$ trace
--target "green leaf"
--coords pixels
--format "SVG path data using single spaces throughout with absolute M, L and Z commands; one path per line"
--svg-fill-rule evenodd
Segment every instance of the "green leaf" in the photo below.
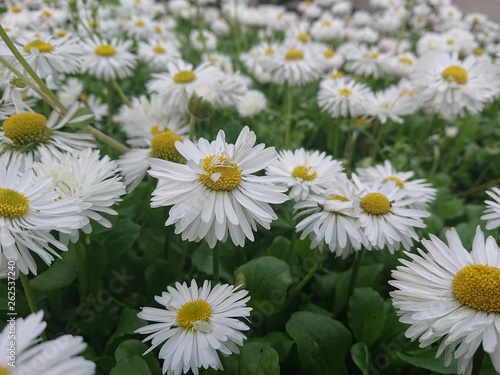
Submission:
M 119 319 L 117 327 L 115 331 L 109 339 L 107 345 L 112 345 L 114 341 L 127 335 L 134 334 L 135 330 L 148 324 L 137 316 L 138 311 L 130 308 L 126 306 L 122 311 Z
M 435 349 L 428 350 L 422 351 L 416 355 L 410 355 L 396 352 L 397 356 L 402 360 L 407 363 L 417 367 L 422 368 L 436 372 L 442 374 L 457 374 L 457 369 L 456 360 L 453 360 L 449 367 L 444 366 L 444 360 L 443 356 L 440 358 L 435 358 Z
M 239 375 L 280 375 L 279 358 L 278 353 L 273 349 L 271 345 L 263 342 L 247 342 L 242 348 L 238 357 L 239 371 Z
M 150 375 L 152 374 L 146 361 L 141 358 L 141 357 L 137 355 L 133 355 L 133 356 L 120 360 L 115 367 L 111 370 L 110 375 Z
M 349 310 L 348 312 L 349 324 L 357 341 L 363 342 L 369 347 L 378 339 L 384 327 L 385 321 L 385 305 L 384 301 L 378 292 L 369 287 L 355 288 L 349 303 Z
M 289 265 L 282 260 L 268 256 L 254 259 L 238 268 L 234 274 L 243 273 L 246 279 L 246 288 L 251 296 L 250 305 L 263 314 L 267 316 L 272 314 L 277 306 L 282 304 L 286 296 L 286 292 L 292 281 L 292 279 Z
M 290 247 L 290 243 L 291 241 L 287 238 L 282 236 L 278 236 L 276 237 L 275 237 L 270 247 L 266 249 L 266 254 L 270 256 L 273 256 L 280 259 L 285 259 L 285 258 Z
M 206 375 L 214 375 L 229 374 L 233 375 L 239 374 L 239 370 L 238 357 L 237 355 L 230 355 L 226 357 L 227 356 L 219 355 L 220 359 L 224 369 L 223 371 L 215 370 L 214 369 L 209 367 L 209 368 L 205 370 Z
M 130 357 L 135 355 L 139 356 L 146 361 L 152 374 L 161 374 L 162 372 L 158 359 L 153 351 L 144 356 L 142 355 L 149 347 L 145 344 L 135 339 L 130 339 L 122 342 L 115 351 L 115 358 L 118 363 L 125 360 Z
M 348 330 L 339 322 L 322 315 L 309 312 L 304 312 L 300 311 L 293 314 L 286 326 L 286 331 L 293 339 L 296 344 L 301 366 L 301 370 L 300 374 L 329 374 L 344 375 L 348 373 L 345 366 L 345 358 L 350 346 L 352 338 Z
M 161 258 L 157 258 L 145 269 L 145 277 L 146 289 L 148 296 L 160 295 L 162 291 L 165 291 L 167 286 L 169 282 L 174 281 L 173 277 L 174 271 L 171 265 L 167 260 Z
M 282 332 L 275 331 L 271 331 L 264 336 L 256 338 L 251 342 L 262 342 L 269 343 L 277 352 L 279 356 L 279 363 L 283 362 L 288 356 L 293 345 L 293 340 L 286 333 Z
M 356 365 L 361 371 L 363 375 L 370 375 L 370 370 L 373 366 L 371 354 L 366 344 L 361 342 L 358 342 L 351 346 L 350 351 L 353 361 Z
M 105 239 L 104 244 L 107 250 L 108 256 L 108 262 L 111 263 L 133 247 L 132 246 L 139 236 L 141 227 L 137 224 L 129 217 L 120 217 L 112 229 L 105 234 Z
M 94 122 L 95 118 L 94 114 L 90 109 L 85 107 L 86 108 L 82 108 L 78 109 L 74 116 L 71 119 L 66 125 L 67 127 L 74 128 L 83 128 L 88 125 Z
M 76 254 L 74 249 L 70 249 L 66 252 L 62 253 L 61 258 L 56 260 L 46 271 L 32 279 L 30 283 L 33 289 L 46 292 L 63 288 L 71 284 L 75 280 L 77 273 Z

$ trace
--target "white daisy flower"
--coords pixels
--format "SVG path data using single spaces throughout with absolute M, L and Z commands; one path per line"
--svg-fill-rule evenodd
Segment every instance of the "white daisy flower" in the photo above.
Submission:
M 336 176 L 342 173 L 344 168 L 340 162 L 335 160 L 324 152 L 314 151 L 308 151 L 301 148 L 294 151 L 286 150 L 280 152 L 278 156 L 278 160 L 272 164 L 267 168 L 266 173 L 271 176 L 278 176 L 282 179 L 286 186 L 290 188 L 289 197 L 295 201 L 306 200 L 310 193 L 318 195 L 325 193 L 326 189 L 334 183 Z
M 409 206 L 420 209 L 426 209 L 431 202 L 435 199 L 437 193 L 437 189 L 433 188 L 431 184 L 424 179 L 412 180 L 414 173 L 413 171 L 405 172 L 400 172 L 395 169 L 389 160 L 385 160 L 384 165 L 380 164 L 373 167 L 359 168 L 355 171 L 361 181 L 366 184 L 371 184 L 376 181 L 385 182 L 392 181 L 401 189 L 405 190 L 410 198 L 417 198 L 419 199 L 414 203 Z
M 276 178 L 253 175 L 274 162 L 276 155 L 274 147 L 266 148 L 264 144 L 255 145 L 256 136 L 248 127 L 244 127 L 234 145 L 226 143 L 223 130 L 218 133 L 216 140 L 210 143 L 202 137 L 198 142 L 198 146 L 187 140 L 182 143 L 176 141 L 176 148 L 187 161 L 187 164 L 179 164 L 168 161 L 156 159 L 150 159 L 151 169 L 148 173 L 159 180 L 159 185 L 153 193 L 152 207 L 168 206 L 172 205 L 165 226 L 175 224 L 175 234 L 182 233 L 182 239 L 197 242 L 204 238 L 212 249 L 219 240 L 225 242 L 229 234 L 234 244 L 243 246 L 246 238 L 254 240 L 253 231 L 257 230 L 257 224 L 269 230 L 271 221 L 278 218 L 269 204 L 281 204 L 288 199 L 283 193 L 286 189 L 275 184 Z
M 122 23 L 122 27 L 127 35 L 129 37 L 135 40 L 146 40 L 153 34 L 154 30 L 153 20 L 150 16 L 144 15 L 131 15 L 129 19 L 128 19 Z
M 334 118 L 351 116 L 352 117 L 357 117 L 365 114 L 366 106 L 366 99 L 370 90 L 366 85 L 353 81 L 355 80 L 342 78 L 334 79 L 329 78 L 321 81 L 317 98 L 319 107 L 330 114 Z
M 36 180 L 40 180 L 47 176 L 52 176 L 52 185 L 49 190 L 59 193 L 59 197 L 76 197 L 78 206 L 82 209 L 80 214 L 85 217 L 80 229 L 86 234 L 90 234 L 92 230 L 91 219 L 106 228 L 111 228 L 111 222 L 101 214 L 117 215 L 117 212 L 110 207 L 121 201 L 121 197 L 125 192 L 125 187 L 117 173 L 116 162 L 111 160 L 106 154 L 101 159 L 99 150 L 86 149 L 82 151 L 77 151 L 59 155 L 57 158 L 50 154 L 42 154 L 41 161 L 32 165 Z M 79 230 L 75 229 L 70 233 L 69 237 L 73 243 L 77 243 L 79 236 Z
M 442 52 L 446 51 L 446 42 L 444 37 L 442 34 L 434 33 L 424 33 L 420 38 L 417 43 L 417 47 L 416 47 L 418 55 L 422 56 L 423 55 L 430 52 Z
M 438 53 L 429 53 L 420 58 L 413 72 L 409 77 L 415 88 L 421 95 L 424 105 L 429 105 L 433 107 L 435 112 L 445 118 L 452 118 L 456 116 L 462 116 L 467 112 L 472 115 L 482 111 L 485 103 L 491 101 L 500 90 L 500 80 L 497 67 L 493 66 L 489 61 L 483 59 L 479 60 L 474 56 L 470 56 L 461 61 L 456 54 Z
M 37 273 L 37 267 L 32 253 L 37 254 L 46 264 L 50 265 L 54 258 L 59 256 L 54 248 L 64 251 L 68 248 L 52 236 L 52 230 L 67 234 L 81 226 L 83 217 L 79 214 L 81 210 L 78 206 L 75 198 L 65 198 L 59 199 L 59 194 L 48 190 L 52 183 L 52 177 L 48 176 L 38 181 L 33 181 L 33 171 L 29 169 L 23 172 L 19 171 L 19 166 L 15 163 L 6 164 L 0 163 L 0 251 L 7 261 L 14 260 L 21 273 Z
M 153 74 L 153 79 L 147 83 L 148 90 L 158 94 L 164 102 L 166 106 L 176 108 L 180 111 L 185 112 L 190 98 L 199 87 L 204 86 L 215 88 L 219 80 L 223 79 L 224 75 L 222 71 L 214 66 L 210 63 L 203 63 L 193 70 L 193 65 L 179 59 L 178 61 L 167 63 L 167 73 L 157 74 Z
M 215 90 L 217 95 L 215 103 L 215 107 L 221 109 L 234 108 L 241 101 L 248 90 L 248 87 L 251 83 L 247 76 L 243 76 L 239 71 L 231 74 L 225 74 L 223 78 L 218 81 Z
M 325 244 L 329 247 L 330 251 L 345 259 L 353 250 L 360 250 L 363 244 L 367 247 L 369 247 L 358 220 L 361 210 L 359 204 L 359 198 L 356 192 L 355 186 L 343 175 L 334 176 L 334 182 L 330 188 L 322 195 L 312 195 L 302 201 L 295 204 L 294 211 L 300 211 L 294 218 L 301 218 L 296 226 L 296 230 L 302 233 L 300 238 L 305 239 L 308 235 L 311 239 L 311 248 L 319 247 L 321 251 Z
M 400 77 L 406 77 L 412 72 L 417 61 L 416 57 L 412 53 L 408 52 L 406 53 L 402 53 L 395 56 L 391 56 L 386 59 L 386 63 L 384 67 L 387 73 L 399 76 Z
M 411 249 L 413 240 L 418 240 L 418 236 L 414 228 L 425 228 L 426 226 L 422 219 L 431 215 L 429 212 L 419 209 L 411 208 L 411 204 L 415 203 L 418 199 L 409 197 L 407 192 L 399 188 L 394 181 L 388 181 L 384 183 L 377 181 L 369 185 L 361 182 L 357 175 L 353 173 L 352 178 L 359 191 L 361 212 L 359 220 L 366 237 L 372 247 L 379 250 L 387 247 L 391 255 L 402 246 L 407 250 Z
M 331 41 L 335 39 L 340 39 L 343 31 L 345 27 L 345 21 L 339 18 L 335 18 L 328 14 L 325 14 L 318 20 L 313 23 L 311 27 L 310 32 L 311 36 L 316 40 L 323 41 Z
M 315 59 L 311 50 L 297 43 L 295 46 L 284 45 L 278 48 L 272 58 L 267 60 L 268 66 L 263 66 L 270 71 L 272 81 L 281 85 L 286 83 L 290 86 L 300 86 L 318 80 L 322 73 L 322 67 L 319 62 Z
M 370 47 L 361 46 L 359 49 L 353 49 L 350 53 L 345 56 L 346 60 L 345 68 L 346 70 L 355 74 L 367 77 L 379 78 L 383 75 L 385 60 L 387 56 L 379 51 L 377 47 Z
M 11 325 L 8 323 L 0 334 L 0 350 L 4 353 L 0 358 L 0 373 L 11 375 L 33 375 L 38 374 L 65 375 L 69 373 L 76 375 L 95 375 L 96 364 L 80 355 L 86 347 L 81 336 L 63 335 L 52 340 L 41 342 L 39 336 L 46 329 L 46 324 L 43 320 L 43 310 L 23 318 L 15 318 L 15 329 L 16 342 L 15 351 L 15 367 L 9 365 L 10 346 L 12 342 Z
M 237 105 L 237 109 L 238 113 L 241 117 L 252 117 L 258 114 L 263 111 L 267 108 L 267 99 L 265 95 L 261 92 L 257 90 L 248 90 L 245 94 L 240 100 Z
M 233 63 L 232 65 L 231 56 L 217 52 L 210 52 L 202 55 L 202 62 L 209 62 L 211 63 L 227 74 L 233 74 L 234 72 Z
M 133 75 L 136 64 L 136 57 L 129 51 L 133 44 L 131 40 L 123 41 L 116 39 L 111 39 L 109 42 L 96 37 L 93 39 L 84 39 L 82 45 L 82 50 L 83 54 L 81 64 L 81 69 L 82 73 L 87 73 L 97 78 L 107 81 L 118 78 L 122 79 Z
M 52 112 L 48 119 L 42 114 L 30 112 L 25 112 L 12 115 L 7 118 L 3 123 L 0 133 L 0 164 L 7 165 L 11 162 L 14 161 L 20 164 L 21 168 L 29 167 L 34 161 L 38 161 L 40 157 L 40 151 L 44 149 L 49 152 L 56 153 L 57 151 L 64 152 L 69 152 L 76 149 L 78 150 L 95 147 L 92 135 L 83 133 L 70 133 L 59 130 L 67 125 L 85 120 L 89 117 L 75 116 L 78 109 L 78 104 L 75 104 L 62 119 L 56 111 Z
M 197 375 L 199 368 L 223 369 L 218 353 L 227 356 L 239 352 L 238 346 L 242 346 L 246 337 L 242 332 L 250 328 L 238 318 L 248 318 L 252 309 L 246 305 L 250 298 L 247 291 L 228 284 L 218 284 L 212 289 L 209 281 L 205 281 L 202 287 L 198 287 L 196 282 L 193 278 L 191 285 L 176 283 L 175 288 L 169 286 L 161 296 L 155 296 L 155 300 L 165 308 L 158 308 L 144 307 L 137 317 L 155 323 L 135 330 L 141 334 L 149 334 L 143 341 L 151 341 L 152 346 L 146 353 L 161 345 L 159 358 L 164 360 L 163 365 L 163 374 L 172 375 L 178 375 L 192 371 Z
M 46 30 L 56 28 L 57 26 L 62 25 L 66 23 L 70 16 L 69 10 L 63 7 L 59 8 L 54 7 L 43 4 L 41 8 L 33 12 L 33 16 L 38 27 L 36 28 Z
M 34 12 L 30 10 L 26 4 L 19 2 L 20 3 L 15 3 L 7 7 L 7 11 L 2 14 L 2 24 L 4 23 L 3 20 L 7 20 L 9 25 L 15 27 L 24 28 L 28 26 L 34 20 L 35 16 Z
M 71 77 L 61 87 L 57 94 L 62 104 L 66 107 L 72 106 L 76 102 L 80 101 L 80 108 L 87 108 L 91 110 L 94 115 L 95 122 L 100 122 L 103 118 L 109 114 L 108 105 L 104 103 L 101 98 L 92 93 L 86 94 L 84 91 L 83 83 L 77 78 Z
M 326 45 L 317 43 L 311 45 L 311 49 L 315 57 L 314 57 L 318 62 L 321 66 L 322 70 L 325 72 L 340 68 L 344 64 L 344 59 L 341 54 L 337 53 L 333 49 Z
M 495 371 L 500 372 L 500 299 L 499 293 L 500 267 L 500 249 L 492 236 L 486 238 L 478 225 L 472 245 L 472 252 L 465 249 L 455 228 L 446 232 L 447 244 L 434 235 L 430 235 L 430 240 L 421 241 L 428 252 L 418 249 L 418 254 L 405 253 L 411 260 L 399 259 L 404 266 L 399 266 L 392 273 L 394 280 L 388 282 L 397 289 L 390 293 L 401 322 L 411 325 L 405 333 L 412 341 L 418 339 L 422 348 L 441 340 L 436 356 L 444 355 L 444 364 L 449 366 L 453 358 L 458 360 L 457 370 L 459 375 L 470 375 L 473 367 L 473 357 L 476 350 L 483 350 L 490 355 Z
M 205 30 L 201 31 L 195 29 L 190 32 L 189 40 L 191 45 L 195 50 L 200 52 L 203 51 L 211 51 L 217 49 L 217 37 L 212 32 Z
M 138 57 L 143 60 L 154 70 L 165 70 L 169 62 L 178 60 L 181 56 L 181 55 L 177 47 L 169 41 L 157 39 L 151 39 L 139 42 L 138 49 Z
M 488 230 L 491 230 L 500 227 L 500 189 L 493 186 L 492 191 L 485 191 L 493 200 L 485 200 L 486 207 L 480 219 L 487 221 L 485 228 Z
M 368 115 L 377 117 L 383 125 L 389 120 L 395 123 L 402 124 L 404 121 L 402 117 L 415 113 L 419 109 L 420 101 L 416 100 L 410 96 L 406 95 L 401 95 L 400 90 L 397 86 L 391 86 L 382 91 L 369 93 L 366 98 L 366 114 Z

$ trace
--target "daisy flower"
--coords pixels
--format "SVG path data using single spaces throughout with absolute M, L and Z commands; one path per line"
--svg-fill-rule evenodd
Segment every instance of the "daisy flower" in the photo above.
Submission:
M 418 236 L 414 228 L 425 228 L 426 226 L 422 219 L 431 215 L 429 212 L 411 207 L 419 198 L 408 198 L 408 193 L 402 189 L 400 189 L 394 181 L 389 181 L 383 184 L 379 181 L 369 184 L 363 184 L 360 180 L 357 175 L 353 173 L 352 178 L 358 189 L 360 200 L 361 213 L 359 219 L 361 226 L 370 245 L 375 249 L 382 250 L 386 245 L 392 255 L 402 245 L 407 251 L 411 248 L 413 240 L 418 240 Z
M 21 167 L 28 167 L 35 161 L 39 161 L 41 149 L 44 149 L 49 152 L 56 153 L 57 151 L 64 152 L 69 152 L 76 149 L 78 150 L 95 147 L 92 135 L 81 133 L 68 133 L 60 130 L 62 127 L 85 120 L 89 117 L 75 116 L 78 109 L 78 104 L 75 104 L 64 117 L 60 118 L 59 114 L 55 111 L 52 112 L 48 119 L 43 115 L 38 113 L 28 112 L 19 113 L 9 116 L 3 123 L 0 133 L 0 164 L 6 165 L 10 162 L 14 161 L 20 164 Z
M 384 67 L 387 73 L 395 75 L 402 77 L 408 76 L 413 70 L 415 64 L 417 60 L 415 56 L 411 53 L 407 52 L 408 53 L 403 53 L 396 56 L 392 56 L 387 58 L 385 67 Z
M 485 191 L 493 200 L 485 200 L 486 207 L 480 219 L 487 221 L 485 228 L 488 230 L 494 229 L 500 226 L 500 189 L 493 186 L 492 191 Z
M 359 198 L 356 192 L 355 186 L 343 175 L 339 175 L 334 178 L 332 186 L 322 195 L 312 195 L 294 205 L 294 210 L 299 212 L 295 217 L 295 219 L 301 218 L 296 227 L 297 232 L 302 232 L 300 239 L 305 239 L 308 235 L 311 239 L 311 248 L 319 247 L 321 251 L 326 244 L 331 252 L 338 256 L 345 258 L 354 250 L 360 250 L 363 242 L 367 248 L 369 246 L 360 227 L 358 219 L 361 211 L 359 204 Z
M 422 348 L 441 340 L 436 356 L 444 355 L 444 364 L 449 366 L 453 358 L 458 360 L 457 370 L 459 375 L 470 375 L 472 371 L 474 353 L 478 350 L 483 350 L 490 355 L 495 371 L 500 372 L 500 297 L 498 292 L 500 288 L 500 249 L 492 236 L 486 238 L 478 225 L 472 245 L 472 252 L 464 248 L 457 232 L 454 228 L 446 232 L 447 244 L 432 234 L 429 239 L 421 242 L 428 252 L 418 249 L 418 254 L 405 253 L 411 260 L 400 259 L 402 265 L 392 272 L 393 280 L 388 282 L 397 289 L 390 293 L 401 322 L 410 325 L 405 335 L 413 341 L 418 339 Z
M 46 176 L 52 176 L 52 185 L 49 190 L 57 192 L 61 198 L 70 197 L 76 197 L 78 206 L 82 209 L 80 214 L 84 217 L 81 230 L 86 234 L 92 233 L 91 219 L 106 228 L 111 228 L 112 223 L 101 214 L 117 215 L 117 212 L 110 207 L 121 201 L 120 196 L 125 194 L 125 187 L 118 174 L 116 162 L 112 160 L 106 155 L 101 158 L 98 150 L 87 149 L 82 151 L 77 151 L 60 155 L 56 158 L 50 154 L 42 155 L 41 162 L 33 164 L 33 169 L 36 180 L 42 179 Z M 69 237 L 74 244 L 79 239 L 79 230 L 75 229 L 70 233 Z
M 199 87 L 206 86 L 213 88 L 217 86 L 218 81 L 224 78 L 224 73 L 210 63 L 203 63 L 193 70 L 193 65 L 178 59 L 178 61 L 167 63 L 167 73 L 157 74 L 153 74 L 153 79 L 147 83 L 148 90 L 158 94 L 164 102 L 166 106 L 169 106 L 185 112 L 190 98 Z
M 159 180 L 159 185 L 153 192 L 152 207 L 168 206 L 172 205 L 165 226 L 175 224 L 175 234 L 182 233 L 182 239 L 197 242 L 204 238 L 211 249 L 220 241 L 226 242 L 228 234 L 235 245 L 244 247 L 245 239 L 254 240 L 253 231 L 257 231 L 257 224 L 269 230 L 271 221 L 278 218 L 269 204 L 281 204 L 287 200 L 287 196 L 282 193 L 287 189 L 276 185 L 277 179 L 272 177 L 260 176 L 252 174 L 267 167 L 275 161 L 276 153 L 273 147 L 265 148 L 264 144 L 255 145 L 256 135 L 245 126 L 234 144 L 226 144 L 224 131 L 219 131 L 216 140 L 210 143 L 201 137 L 197 146 L 190 141 L 176 142 L 176 148 L 187 161 L 185 165 L 158 159 L 150 159 L 151 169 L 148 173 Z
M 473 116 L 483 109 L 485 103 L 493 100 L 500 90 L 500 77 L 497 70 L 489 61 L 470 56 L 461 62 L 457 54 L 439 53 L 430 53 L 422 56 L 413 72 L 409 77 L 416 90 L 421 93 L 423 104 L 432 106 L 437 113 L 446 119 L 464 115 L 466 111 Z
M 402 116 L 406 116 L 415 113 L 419 108 L 419 101 L 407 95 L 401 95 L 400 90 L 397 86 L 391 86 L 382 91 L 369 93 L 366 98 L 366 114 L 373 116 L 378 118 L 382 124 L 386 123 L 389 120 L 395 123 L 401 124 L 404 122 Z
M 267 99 L 265 95 L 261 92 L 257 90 L 248 90 L 238 103 L 236 107 L 239 115 L 242 117 L 252 117 L 258 114 L 263 111 L 267 108 Z
M 165 308 L 158 308 L 144 307 L 137 317 L 156 323 L 137 329 L 136 333 L 149 334 L 143 341 L 151 341 L 152 346 L 143 354 L 146 354 L 158 346 L 162 345 L 158 357 L 163 360 L 163 373 L 169 375 L 178 375 L 192 371 L 197 375 L 199 368 L 223 369 L 218 353 L 227 356 L 239 352 L 238 346 L 242 346 L 246 337 L 242 332 L 250 328 L 238 318 L 248 318 L 252 309 L 246 305 L 250 298 L 247 291 L 228 284 L 218 284 L 212 289 L 209 281 L 205 281 L 200 288 L 193 278 L 190 285 L 177 283 L 174 287 L 167 287 L 168 292 L 163 292 L 161 296 L 155 296 L 155 300 Z
M 58 254 L 52 247 L 64 251 L 68 250 L 66 246 L 54 238 L 50 231 L 54 230 L 66 234 L 81 227 L 83 217 L 79 214 L 81 210 L 78 206 L 75 198 L 60 198 L 58 193 L 49 191 L 52 180 L 51 176 L 47 176 L 37 181 L 33 181 L 33 171 L 29 169 L 23 172 L 19 170 L 19 166 L 15 163 L 6 164 L 0 163 L 0 251 L 5 257 L 7 261 L 16 261 L 16 265 L 22 273 L 27 274 L 31 271 L 35 275 L 38 269 L 31 253 L 37 254 L 46 264 L 50 264 Z
M 322 67 L 319 62 L 315 59 L 311 50 L 297 43 L 295 46 L 288 45 L 279 47 L 272 59 L 267 60 L 270 67 L 263 67 L 270 70 L 272 81 L 278 84 L 287 84 L 290 86 L 300 86 L 319 79 L 322 73 Z
M 352 117 L 357 117 L 365 114 L 366 100 L 370 89 L 365 85 L 348 78 L 331 79 L 329 78 L 321 81 L 317 98 L 319 107 L 330 114 L 334 118 L 351 116 Z
M 189 39 L 191 45 L 195 50 L 200 52 L 203 51 L 211 51 L 217 49 L 217 37 L 212 32 L 205 30 L 201 32 L 198 30 L 192 30 L 190 34 Z
M 132 15 L 130 18 L 122 23 L 122 27 L 129 38 L 136 40 L 146 40 L 150 37 L 153 32 L 153 21 L 151 17 L 143 15 Z
M 93 77 L 107 81 L 118 78 L 122 79 L 133 75 L 136 64 L 136 57 L 130 51 L 133 44 L 131 40 L 123 41 L 116 39 L 111 39 L 109 42 L 96 37 L 93 39 L 90 38 L 84 39 L 81 47 L 83 54 L 81 64 L 81 72 L 90 74 Z
M 310 31 L 311 35 L 315 40 L 326 41 L 331 41 L 335 39 L 340 39 L 343 31 L 345 27 L 345 22 L 338 18 L 334 18 L 327 14 L 326 14 L 312 24 Z
M 342 55 L 337 53 L 333 49 L 328 46 L 318 43 L 314 43 L 311 47 L 316 59 L 321 66 L 323 71 L 329 71 L 333 70 L 338 69 L 343 65 L 344 59 Z
M 351 50 L 351 52 L 345 56 L 346 60 L 345 69 L 350 72 L 367 77 L 377 78 L 383 75 L 386 55 L 382 53 L 375 47 L 368 47 L 363 46 Z
M 150 39 L 147 41 L 140 41 L 138 47 L 138 57 L 143 60 L 154 70 L 162 70 L 166 69 L 168 63 L 179 59 L 181 55 L 177 47 L 172 43 L 168 41 L 157 39 Z
M 410 206 L 412 207 L 425 210 L 431 202 L 435 199 L 437 193 L 437 189 L 433 188 L 431 184 L 424 179 L 412 180 L 415 172 L 400 172 L 395 169 L 389 160 L 385 160 L 384 165 L 380 164 L 373 167 L 359 168 L 356 170 L 356 174 L 363 183 L 370 184 L 377 181 L 384 183 L 389 181 L 393 181 L 397 187 L 406 191 L 409 197 L 419 199 Z
M 0 357 L 0 373 L 12 375 L 30 375 L 39 374 L 64 375 L 70 373 L 76 375 L 90 375 L 95 374 L 96 364 L 80 356 L 86 347 L 81 336 L 63 335 L 55 339 L 41 342 L 39 336 L 46 329 L 46 324 L 43 320 L 43 310 L 23 318 L 16 318 L 15 323 L 15 367 L 10 366 L 8 358 L 12 341 L 11 325 L 8 323 L 0 334 L 0 350 L 5 354 Z
M 322 194 L 333 183 L 335 178 L 343 172 L 343 166 L 339 161 L 335 160 L 324 152 L 314 151 L 308 151 L 301 148 L 294 151 L 286 150 L 280 152 L 278 156 L 278 160 L 267 168 L 266 173 L 271 176 L 279 176 L 283 180 L 287 187 L 291 188 L 288 196 L 295 201 L 306 200 L 309 194 Z

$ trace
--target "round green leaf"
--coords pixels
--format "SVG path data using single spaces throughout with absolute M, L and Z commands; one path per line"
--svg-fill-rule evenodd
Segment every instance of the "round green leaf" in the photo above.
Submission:
M 355 289 L 349 303 L 349 310 L 348 312 L 349 324 L 357 341 L 363 342 L 369 347 L 378 339 L 384 327 L 386 317 L 385 312 L 385 303 L 381 296 L 371 288 L 365 287 Z

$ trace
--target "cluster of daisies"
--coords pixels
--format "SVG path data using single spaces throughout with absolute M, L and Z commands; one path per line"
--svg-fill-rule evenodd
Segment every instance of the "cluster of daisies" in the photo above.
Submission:
M 170 207 L 166 222 L 184 241 L 206 241 L 210 248 L 228 240 L 241 247 L 260 229 L 269 229 L 278 216 L 272 207 L 293 200 L 297 233 L 311 239 L 311 248 L 327 249 L 343 259 L 354 251 L 388 249 L 391 254 L 403 247 L 410 258 L 393 272 L 393 302 L 403 322 L 412 325 L 406 335 L 426 346 L 442 339 L 437 354 L 445 353 L 445 364 L 457 357 L 460 375 L 472 371 L 472 357 L 480 345 L 489 353 L 496 370 L 500 371 L 500 255 L 497 244 L 478 229 L 471 253 L 467 252 L 454 229 L 447 233 L 448 245 L 434 236 L 422 242 L 427 251 L 410 252 L 437 192 L 425 179 L 413 179 L 415 173 L 397 171 L 389 161 L 372 167 L 358 168 L 348 177 L 341 162 L 323 152 L 300 149 L 278 151 L 257 141 L 257 135 L 247 126 L 231 144 L 222 129 L 213 141 L 196 136 L 195 123 L 220 110 L 242 117 L 256 116 L 267 109 L 267 97 L 255 87 L 283 86 L 289 89 L 317 83 L 317 107 L 335 118 L 359 119 L 404 124 L 404 117 L 421 111 L 450 120 L 479 113 L 500 95 L 500 26 L 480 14 L 463 15 L 449 0 L 370 0 L 375 12 L 353 11 L 351 1 L 319 0 L 300 2 L 296 12 L 277 5 L 252 6 L 245 0 L 214 1 L 210 0 L 157 2 L 152 0 L 124 0 L 102 4 L 96 0 L 75 0 L 72 7 L 65 1 L 18 0 L 8 2 L 0 23 L 29 69 L 6 43 L 0 43 L 1 72 L 0 129 L 0 269 L 4 276 L 6 263 L 14 260 L 21 274 L 37 274 L 37 258 L 49 265 L 83 234 L 91 234 L 93 222 L 112 227 L 107 215 L 116 215 L 112 206 L 149 176 L 159 180 L 151 199 L 151 207 Z M 205 282 L 200 288 L 194 279 L 190 284 L 177 283 L 155 299 L 163 308 L 143 308 L 138 317 L 154 323 L 138 329 L 163 360 L 163 373 L 178 375 L 203 368 L 223 369 L 219 356 L 238 353 L 249 327 L 239 319 L 249 317 L 248 292 L 235 286 Z M 39 356 L 61 351 L 57 361 L 48 361 L 43 371 L 54 374 L 73 372 L 84 375 L 94 373 L 95 365 L 79 356 L 84 347 L 81 338 L 66 336 L 40 344 L 35 340 L 45 327 L 40 313 L 18 320 L 20 335 L 25 338 L 18 349 L 19 361 L 30 374 Z M 80 131 L 79 124 L 88 123 L 90 111 L 97 127 L 109 132 L 116 123 L 130 149 L 115 161 L 97 151 L 93 136 Z M 110 107 L 112 90 L 124 95 L 119 85 L 123 79 L 133 79 L 144 65 L 148 70 L 141 95 L 125 101 L 119 108 Z M 500 226 L 500 190 L 492 189 L 484 216 L 487 230 Z M 54 102 L 33 83 L 33 73 L 45 81 L 65 110 L 41 111 L 41 98 Z M 219 52 L 224 39 L 244 39 L 246 34 L 255 36 L 257 42 L 245 51 L 237 48 L 235 56 Z M 94 90 L 88 81 L 104 83 L 105 89 Z M 182 34 L 185 24 L 199 25 Z M 0 361 L 0 372 L 7 372 L 7 364 Z

